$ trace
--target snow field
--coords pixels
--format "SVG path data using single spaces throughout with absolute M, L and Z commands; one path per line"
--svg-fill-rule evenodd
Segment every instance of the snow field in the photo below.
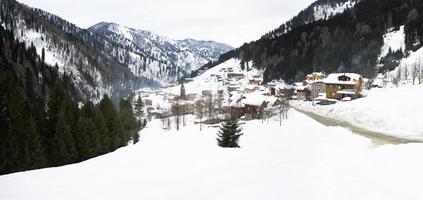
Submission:
M 423 139 L 423 92 L 423 86 L 414 86 L 408 85 L 397 88 L 391 88 L 373 89 L 369 91 L 367 97 L 347 102 L 339 102 L 335 104 L 324 106 L 319 105 L 313 106 L 311 102 L 291 102 L 295 107 L 329 117 L 338 120 L 348 122 L 356 126 L 369 130 L 403 138 L 412 139 Z
M 281 128 L 276 118 L 268 122 L 250 121 L 243 125 L 244 134 L 240 141 L 241 149 L 223 149 L 216 145 L 216 128 L 206 128 L 200 133 L 198 125 L 189 125 L 178 132 L 174 129 L 168 132 L 161 130 L 160 121 L 152 121 L 142 133 L 140 143 L 120 149 L 115 152 L 77 164 L 63 167 L 44 169 L 8 175 L 0 177 L 0 199 L 133 199 L 291 199 L 419 199 L 423 198 L 420 188 L 423 182 L 423 175 L 421 171 L 423 160 L 418 158 L 423 154 L 423 146 L 419 144 L 374 146 L 369 140 L 353 134 L 344 128 L 324 126 L 293 110 L 288 120 L 284 121 Z

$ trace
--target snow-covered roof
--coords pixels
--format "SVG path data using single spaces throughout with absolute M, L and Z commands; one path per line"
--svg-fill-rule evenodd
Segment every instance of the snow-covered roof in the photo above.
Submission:
M 354 73 L 335 73 L 331 74 L 323 80 L 325 82 L 323 83 L 332 84 L 342 84 L 353 85 L 357 83 L 361 77 L 361 75 Z M 352 80 L 348 81 L 341 81 L 338 79 L 342 76 L 346 76 L 350 78 Z
M 247 89 L 253 90 L 258 88 L 257 85 L 248 85 L 244 88 Z
M 337 91 L 338 94 L 342 94 L 353 95 L 357 93 L 355 92 L 349 91 L 345 91 L 341 90 L 342 91 Z
M 324 83 L 324 81 L 322 80 L 316 80 L 314 81 L 310 81 L 309 85 L 310 83 L 310 85 L 320 83 Z
M 304 90 L 309 88 L 306 86 L 297 86 L 295 89 L 298 91 L 303 91 Z
M 244 97 L 241 93 L 237 92 L 233 91 L 235 92 L 231 92 L 231 96 L 232 95 L 229 100 L 229 106 L 232 107 L 243 107 L 242 98 Z
M 268 102 L 272 104 L 273 104 L 278 100 L 276 97 L 272 96 L 265 96 L 258 93 L 253 93 L 251 94 L 245 94 L 245 99 L 242 100 L 242 103 L 246 105 L 257 106 L 261 106 L 264 102 Z
M 303 86 L 303 82 L 296 82 L 295 81 L 294 86 Z

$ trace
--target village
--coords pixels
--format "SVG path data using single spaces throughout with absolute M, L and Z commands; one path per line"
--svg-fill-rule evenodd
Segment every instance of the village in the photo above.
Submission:
M 369 84 L 369 80 L 362 77 L 361 75 L 353 73 L 334 73 L 326 76 L 324 73 L 316 72 L 309 74 L 304 77 L 304 81 L 295 83 L 291 85 L 286 84 L 282 81 L 274 81 L 263 84 L 262 72 L 258 70 L 243 70 L 236 61 L 204 71 L 199 77 L 186 79 L 181 85 L 161 88 L 157 90 L 139 90 L 136 95 L 141 97 L 145 105 L 146 115 L 147 119 L 161 119 L 166 126 L 170 126 L 170 118 L 174 118 L 177 127 L 179 128 L 179 123 L 185 124 L 185 115 L 195 115 L 194 124 L 200 124 L 213 125 L 229 119 L 240 119 L 246 121 L 256 119 L 266 120 L 274 116 L 278 116 L 280 120 L 287 118 L 287 113 L 290 108 L 290 101 L 309 101 L 316 105 L 325 105 L 334 104 L 340 101 L 351 101 L 361 97 L 363 91 L 373 86 Z

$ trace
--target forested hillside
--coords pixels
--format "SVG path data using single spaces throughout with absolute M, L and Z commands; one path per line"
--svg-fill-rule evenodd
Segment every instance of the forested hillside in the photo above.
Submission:
M 379 62 L 378 57 L 392 56 L 393 52 L 389 55 L 380 55 L 383 44 L 383 35 L 393 29 L 398 29 L 405 24 L 405 38 L 406 48 L 402 50 L 405 57 L 410 52 L 420 48 L 423 37 L 423 2 L 412 0 L 362 0 L 356 4 L 354 8 L 348 10 L 327 20 L 322 20 L 299 26 L 282 35 L 275 37 L 266 37 L 244 45 L 237 49 L 221 56 L 219 62 L 207 64 L 204 68 L 211 68 L 217 63 L 223 62 L 234 57 L 241 59 L 243 65 L 249 61 L 253 61 L 253 67 L 265 69 L 264 80 L 268 81 L 281 78 L 289 82 L 302 79 L 305 74 L 313 71 L 336 72 L 358 72 L 371 79 L 376 73 Z
M 105 94 L 99 104 L 95 105 L 85 99 L 82 108 L 78 103 L 81 99 L 79 91 L 72 82 L 72 76 L 65 72 L 59 73 L 59 66 L 51 66 L 45 62 L 45 50 L 38 56 L 36 48 L 33 44 L 28 45 L 21 41 L 15 39 L 15 33 L 13 28 L 7 30 L 0 25 L 0 174 L 4 174 L 46 167 L 57 166 L 78 162 L 113 151 L 118 148 L 127 145 L 130 140 L 138 141 L 137 133 L 140 128 L 140 124 L 134 117 L 130 100 L 120 99 L 119 109 L 115 108 L 110 98 Z M 6 15 L 2 14 L 2 19 Z
M 0 3 L 1 12 L 0 21 L 4 29 L 12 32 L 15 39 L 24 43 L 26 47 L 34 48 L 35 52 L 39 55 L 43 54 L 44 62 L 53 66 L 57 65 L 58 72 L 61 76 L 65 74 L 69 77 L 69 82 L 74 86 L 77 97 L 81 100 L 93 100 L 98 102 L 104 94 L 110 95 L 115 102 L 118 102 L 119 97 L 128 95 L 134 89 L 154 83 L 153 81 L 134 75 L 126 65 L 120 63 L 118 60 L 123 58 L 123 50 L 116 44 L 100 36 L 94 34 L 56 16 L 38 9 L 28 7 L 13 0 L 2 0 Z

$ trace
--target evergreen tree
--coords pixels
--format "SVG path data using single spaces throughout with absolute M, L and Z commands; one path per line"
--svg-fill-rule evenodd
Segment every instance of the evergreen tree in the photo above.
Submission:
M 0 174 L 4 174 L 7 173 L 9 155 L 8 154 L 9 149 L 8 146 L 9 137 L 11 137 L 9 129 L 9 122 L 8 105 L 8 101 L 7 94 L 8 94 L 6 81 L 7 78 L 5 74 L 0 74 Z
M 124 141 L 122 141 L 122 136 L 124 133 L 124 131 L 117 112 L 113 104 L 110 99 L 106 94 L 100 102 L 100 106 L 99 104 L 100 111 L 104 117 L 105 121 L 106 126 L 107 124 L 108 134 L 109 132 L 110 146 L 108 150 L 113 151 L 120 147 L 124 145 Z M 125 143 L 127 142 L 126 140 Z
M 22 104 L 20 102 L 22 97 L 17 89 L 17 84 L 16 79 L 11 76 L 11 74 L 5 74 L 5 77 L 0 77 L 2 82 L 1 81 L 0 88 L 2 89 L 0 92 L 1 96 L 0 119 L 0 126 L 2 130 L 0 132 L 0 174 L 4 174 L 9 173 L 16 171 L 16 167 L 18 163 L 19 151 L 18 139 L 19 135 L 19 128 L 22 124 L 21 116 L 22 116 L 20 112 Z
M 47 166 L 47 161 L 44 153 L 44 149 L 39 131 L 37 129 L 36 123 L 33 117 L 29 114 L 24 120 L 26 121 L 26 125 L 22 127 L 22 136 L 21 141 L 22 139 L 21 149 L 21 153 L 20 158 L 22 159 L 20 162 L 20 170 L 25 170 L 38 169 Z
M 91 158 L 102 153 L 103 152 L 100 139 L 99 133 L 97 129 L 97 125 L 95 119 L 96 115 L 96 110 L 94 104 L 90 102 L 86 102 L 81 109 L 80 114 L 78 121 L 78 132 L 74 133 L 75 139 L 75 144 L 78 150 L 78 160 L 81 161 Z
M 228 120 L 230 121 L 227 121 L 221 126 L 219 131 L 218 132 L 218 136 L 217 140 L 220 147 L 229 148 L 239 148 L 238 142 L 239 138 L 239 137 L 244 134 L 241 134 L 241 129 L 239 124 L 238 121 L 232 120 Z
M 133 144 L 137 144 L 139 141 L 140 136 L 138 135 L 140 134 L 136 133 L 135 134 L 133 137 Z
M 43 46 L 41 54 L 41 59 L 43 66 L 45 63 L 45 49 Z
M 139 95 L 135 104 L 135 113 L 138 118 L 141 118 L 144 114 L 144 103 L 140 95 Z
M 94 118 L 94 122 L 96 131 L 98 136 L 100 149 L 99 149 L 98 153 L 101 154 L 110 152 L 110 135 L 107 127 L 105 123 L 105 120 L 102 113 L 101 112 L 97 112 Z
M 91 140 L 90 136 L 95 133 L 95 127 L 93 124 L 92 120 L 90 120 L 90 118 L 81 117 L 78 123 L 78 127 L 79 131 L 78 132 L 75 136 L 75 144 L 78 151 L 78 160 L 81 161 L 88 159 L 95 155 L 93 150 L 97 147 L 93 146 L 94 142 Z
M 53 138 L 52 147 L 52 159 L 51 161 L 53 165 L 57 166 L 71 163 L 76 161 L 77 155 L 77 150 L 75 146 L 74 140 L 71 129 L 72 128 L 67 121 L 65 105 L 59 106 L 59 111 L 57 115 L 57 123 L 55 129 L 55 133 Z
M 128 140 L 136 134 L 139 130 L 139 124 L 138 124 L 136 119 L 134 116 L 134 114 L 131 103 L 127 100 L 123 99 L 122 98 L 119 104 L 120 114 L 119 114 L 122 125 L 124 130 L 124 134 L 122 136 L 122 140 L 124 143 L 125 146 Z
M 60 107 L 62 104 L 64 100 L 65 96 L 65 94 L 61 85 L 57 80 L 50 96 L 50 99 L 47 105 L 47 109 L 46 116 L 47 120 L 46 121 L 45 129 L 42 136 L 44 146 L 47 154 L 47 158 L 50 163 L 51 164 L 56 163 L 52 160 L 54 159 L 52 154 L 54 153 L 54 140 L 56 132 L 56 128 L 58 121 L 58 115 Z

